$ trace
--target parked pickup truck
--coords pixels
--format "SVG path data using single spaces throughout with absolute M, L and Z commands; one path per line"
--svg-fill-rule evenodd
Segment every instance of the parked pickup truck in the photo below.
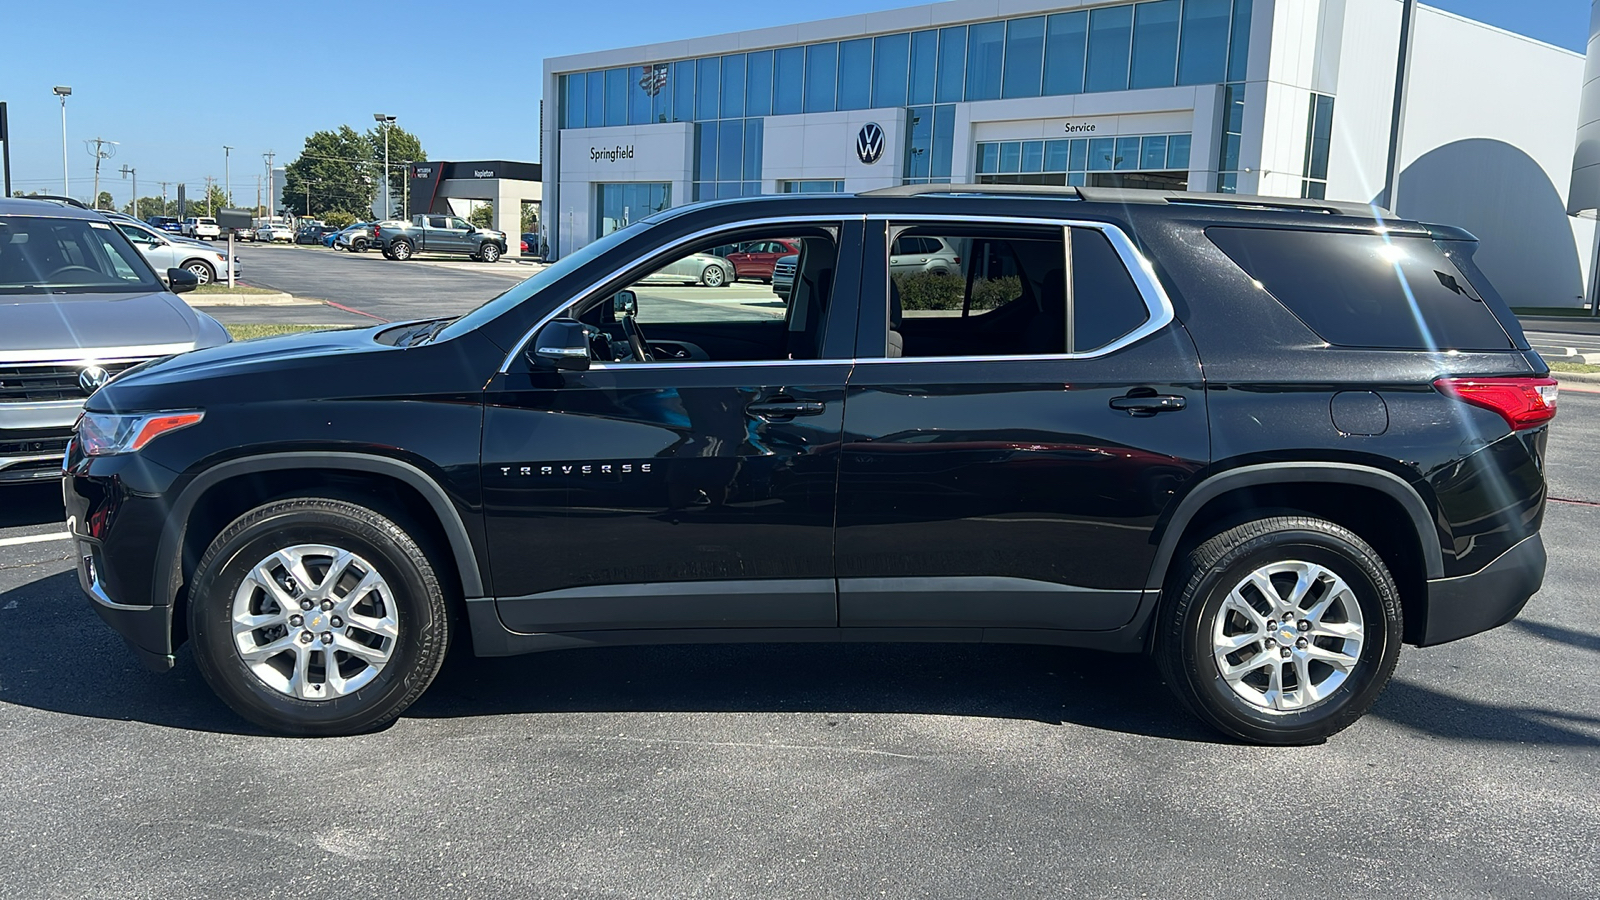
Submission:
M 495 262 L 507 251 L 506 233 L 475 227 L 460 217 L 448 215 L 424 214 L 413 216 L 410 222 L 399 220 L 380 221 L 373 226 L 372 244 L 381 250 L 386 258 L 398 260 L 410 259 L 416 252 L 463 253 L 478 261 Z
M 184 220 L 181 233 L 189 238 L 216 240 L 221 236 L 221 231 L 214 218 L 206 217 L 191 217 Z

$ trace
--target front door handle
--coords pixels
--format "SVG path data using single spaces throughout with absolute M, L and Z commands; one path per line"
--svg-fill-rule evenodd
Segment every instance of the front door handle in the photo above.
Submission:
M 779 398 L 774 400 L 753 403 L 746 407 L 749 414 L 768 420 L 782 420 L 802 416 L 818 415 L 824 412 L 826 406 L 822 401 L 812 400 L 796 400 L 785 398 Z
M 1160 395 L 1156 394 L 1129 395 L 1111 399 L 1109 404 L 1112 409 L 1124 411 L 1135 417 L 1149 417 L 1161 412 L 1182 410 L 1187 406 L 1185 397 L 1174 395 Z

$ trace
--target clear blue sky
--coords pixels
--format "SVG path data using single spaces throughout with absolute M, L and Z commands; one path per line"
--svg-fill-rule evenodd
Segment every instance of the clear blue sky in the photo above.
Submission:
M 538 152 L 538 106 L 544 57 L 733 31 L 912 5 L 908 0 L 811 0 L 805 4 L 753 3 L 731 0 L 601 0 L 462 3 L 457 0 L 330 0 L 281 3 L 111 0 L 6 1 L 0 4 L 0 99 L 9 102 L 14 188 L 60 191 L 61 166 L 60 107 L 50 87 L 65 83 L 75 90 L 68 102 L 68 156 L 74 195 L 89 197 L 94 163 L 82 140 L 98 136 L 121 142 L 117 156 L 103 164 L 100 184 L 124 204 L 131 188 L 115 171 L 125 164 L 137 168 L 141 195 L 159 195 L 158 181 L 186 181 L 192 197 L 201 193 L 205 176 L 223 176 L 223 145 L 233 145 L 231 180 L 239 203 L 252 203 L 263 152 L 274 149 L 280 165 L 294 158 L 308 132 L 346 124 L 364 130 L 378 111 L 396 115 L 435 159 L 535 159 Z M 1589 4 L 1586 0 L 1433 0 L 1430 4 L 1581 52 L 1586 42 Z

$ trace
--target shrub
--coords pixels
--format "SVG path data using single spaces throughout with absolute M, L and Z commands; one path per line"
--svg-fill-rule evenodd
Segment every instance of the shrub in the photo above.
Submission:
M 1019 276 L 1007 276 L 1001 278 L 979 281 L 974 286 L 971 309 L 975 311 L 995 309 L 1021 296 L 1021 284 Z
M 892 275 L 899 289 L 903 310 L 961 310 L 963 302 L 965 284 L 961 277 L 954 275 L 920 272 Z
M 352 224 L 356 221 L 355 216 L 347 212 L 341 211 L 331 211 L 324 214 L 322 218 L 325 224 L 335 227 L 342 228 Z

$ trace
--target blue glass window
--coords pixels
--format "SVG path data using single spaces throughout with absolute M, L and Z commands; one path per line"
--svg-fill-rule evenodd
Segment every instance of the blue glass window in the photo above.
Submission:
M 719 117 L 718 95 L 720 83 L 720 58 L 713 57 L 696 60 L 696 118 L 702 120 L 715 119 Z
M 743 145 L 742 178 L 749 180 L 759 179 L 761 175 L 761 168 L 763 141 L 763 120 L 759 118 L 751 118 L 743 122 Z M 724 123 L 731 127 L 737 123 Z
M 838 45 L 834 43 L 823 43 L 806 46 L 805 99 L 804 108 L 806 112 L 834 111 L 836 99 L 836 68 Z
M 584 128 L 585 100 L 584 96 L 585 76 L 581 74 L 561 76 L 561 94 L 563 98 L 563 103 L 561 128 Z
M 1170 135 L 1168 140 L 1166 168 L 1176 170 L 1187 170 L 1190 166 L 1191 135 Z
M 712 121 L 695 125 L 696 136 L 695 159 L 695 176 L 697 181 L 714 181 L 716 177 L 716 155 L 719 123 Z
M 717 133 L 717 179 L 723 181 L 740 179 L 742 170 L 743 128 L 740 121 L 720 122 Z
M 935 98 L 935 76 L 937 69 L 937 32 L 931 30 L 913 33 L 911 37 L 910 70 L 910 81 L 907 102 L 912 105 L 931 104 Z
M 1156 2 L 1139 3 L 1135 9 L 1135 24 L 1133 38 L 1131 87 L 1136 89 L 1171 86 L 1175 84 L 1178 49 L 1180 0 L 1160 0 Z
M 771 107 L 773 80 L 773 52 L 769 50 L 748 53 L 745 109 L 744 116 L 764 116 L 771 113 Z
M 876 38 L 873 62 L 873 84 L 871 106 L 875 108 L 902 107 L 907 104 L 907 77 L 910 34 L 901 33 Z
M 1039 17 L 1009 20 L 1006 24 L 1005 67 L 1002 97 L 1034 97 L 1040 95 L 1041 77 L 1043 66 L 1045 35 L 1045 17 Z
M 1133 9 L 1131 5 L 1098 8 L 1091 11 L 1089 26 L 1086 89 L 1091 92 L 1124 90 L 1128 88 Z
M 1001 96 L 1005 27 L 1005 22 L 990 22 L 968 26 L 968 32 L 965 100 L 997 99 Z
M 610 126 L 627 124 L 627 70 L 619 68 L 605 70 L 605 125 Z
M 977 174 L 992 174 L 999 171 L 999 143 L 982 143 L 978 145 Z
M 1000 144 L 1000 155 L 999 172 L 1004 173 L 1016 173 L 1020 171 L 1021 157 L 1021 146 L 1020 142 L 1011 141 Z
M 694 121 L 695 71 L 693 60 L 687 60 L 674 63 L 670 74 L 671 88 L 673 95 L 673 121 Z
M 1178 67 L 1178 83 L 1183 85 L 1217 83 L 1224 81 L 1226 73 L 1230 0 L 1185 0 L 1183 7 L 1182 36 Z
M 721 93 L 719 106 L 721 118 L 737 118 L 743 115 L 745 98 L 744 93 L 746 69 L 744 54 L 739 54 L 721 57 Z
M 1070 141 L 1069 160 L 1068 168 L 1075 171 L 1080 171 L 1088 168 L 1089 141 L 1085 139 L 1075 139 Z
M 1068 170 L 1069 151 L 1069 142 L 1064 139 L 1044 142 L 1044 171 L 1059 172 Z M 1081 164 L 1078 168 L 1082 168 Z
M 1140 139 L 1136 137 L 1116 138 L 1116 147 L 1115 170 L 1135 170 L 1139 167 L 1140 155 Z
M 908 129 L 905 171 L 908 179 L 926 179 L 930 174 L 932 159 L 933 107 L 929 106 L 910 108 L 908 116 Z
M 951 177 L 954 141 L 955 107 L 951 105 L 934 106 L 933 148 L 931 170 L 930 176 L 937 180 L 947 180 Z
M 795 114 L 803 112 L 804 62 L 804 47 L 788 47 L 775 51 L 773 113 L 778 115 Z
M 958 26 L 939 30 L 938 65 L 936 83 L 936 99 L 938 103 L 955 102 L 962 100 L 965 77 L 966 37 L 966 26 Z
M 1026 141 L 1021 144 L 1022 152 L 1021 171 L 1025 173 L 1037 173 L 1043 171 L 1044 153 L 1044 141 Z
M 1115 148 L 1115 138 L 1098 138 L 1088 140 L 1088 170 L 1095 171 L 1110 171 L 1113 167 Z
M 837 96 L 837 108 L 841 110 L 864 109 L 871 105 L 872 66 L 872 40 L 868 38 L 845 41 L 839 45 Z
M 586 78 L 586 105 L 587 109 L 586 122 L 586 127 L 599 127 L 605 124 L 605 94 L 604 73 L 600 71 L 589 72 Z
M 651 111 L 652 97 L 648 90 L 649 82 L 645 77 L 646 69 L 640 65 L 627 69 L 628 75 L 627 91 L 628 95 L 628 124 L 649 124 L 651 120 Z
M 1049 16 L 1047 22 L 1047 39 L 1045 51 L 1043 94 L 1048 95 L 1077 94 L 1084 90 L 1088 13 L 1080 11 Z
M 1068 175 L 1066 183 L 1070 186 L 1085 186 L 1085 176 L 1083 172 L 1073 172 Z
M 1167 153 L 1167 136 L 1149 136 L 1142 139 L 1139 168 L 1147 170 L 1157 170 L 1165 168 Z
M 1227 81 L 1243 81 L 1246 77 L 1250 24 L 1252 12 L 1252 0 L 1234 0 L 1227 75 Z
M 645 83 L 646 91 L 651 97 L 651 116 L 649 121 L 658 123 L 672 121 L 672 108 L 673 94 L 670 77 L 671 71 L 668 65 L 662 64 L 644 68 L 647 78 Z

